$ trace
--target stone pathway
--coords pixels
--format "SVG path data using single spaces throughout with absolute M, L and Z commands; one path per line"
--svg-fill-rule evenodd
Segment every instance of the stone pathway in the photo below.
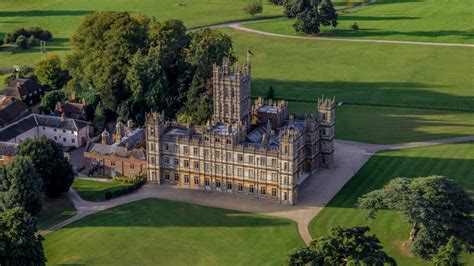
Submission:
M 340 140 L 336 141 L 335 167 L 328 169 L 320 169 L 313 177 L 306 180 L 301 186 L 299 193 L 299 202 L 293 206 L 282 205 L 269 200 L 258 200 L 248 197 L 232 195 L 216 192 L 210 192 L 198 190 L 189 190 L 166 185 L 160 186 L 148 184 L 135 193 L 104 202 L 90 202 L 83 200 L 72 188 L 68 195 L 77 210 L 76 215 L 40 233 L 44 235 L 61 228 L 91 214 L 113 207 L 147 198 L 158 198 L 214 207 L 256 213 L 284 218 L 296 221 L 298 228 L 298 232 L 307 245 L 313 240 L 308 229 L 309 223 L 370 158 L 376 152 L 384 150 L 419 147 L 460 142 L 474 141 L 474 136 L 456 138 L 421 142 L 415 142 L 392 145 L 379 145 Z

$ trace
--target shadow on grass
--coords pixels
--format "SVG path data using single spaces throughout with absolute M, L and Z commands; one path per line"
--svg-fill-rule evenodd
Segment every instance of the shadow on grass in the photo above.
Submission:
M 357 16 L 345 15 L 341 15 L 343 16 L 338 16 L 338 20 L 340 21 L 349 20 L 354 21 L 352 20 L 363 21 L 374 21 L 393 20 L 409 20 L 420 19 L 420 17 L 400 16 Z
M 470 96 L 455 95 L 438 91 L 443 86 L 412 82 L 360 82 L 338 81 L 293 81 L 269 79 L 260 79 L 256 78 L 252 80 L 254 96 L 265 96 L 269 85 L 275 89 L 277 98 L 292 101 L 314 103 L 322 94 L 331 97 L 336 97 L 337 101 L 342 101 L 347 103 L 369 105 L 426 108 L 445 110 L 474 111 L 473 101 L 474 97 Z
M 79 227 L 92 227 L 96 226 L 103 227 L 204 227 L 254 227 L 259 226 L 263 227 L 280 226 L 287 226 L 295 223 L 288 220 L 271 217 L 264 217 L 260 215 L 253 214 L 224 209 L 215 208 L 159 199 L 146 199 L 116 207 L 94 214 L 67 226 L 68 228 Z
M 77 10 L 29 10 L 27 11 L 0 11 L 0 17 L 41 17 L 62 16 L 83 16 L 93 12 L 95 11 Z
M 413 37 L 422 37 L 433 38 L 450 36 L 454 36 L 459 37 L 465 39 L 474 39 L 474 32 L 452 30 L 424 31 L 384 31 L 373 29 L 363 29 L 363 24 L 358 23 L 361 28 L 357 31 L 352 30 L 348 29 L 338 29 L 330 30 L 323 32 L 327 35 L 330 34 L 335 37 L 349 37 L 353 38 L 358 37 L 384 37 L 398 35 Z M 354 17 L 351 19 L 345 19 L 357 22 L 364 19 L 359 19 L 358 17 Z

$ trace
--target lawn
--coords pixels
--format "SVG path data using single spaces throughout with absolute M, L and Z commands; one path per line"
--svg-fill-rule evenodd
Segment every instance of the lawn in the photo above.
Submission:
M 147 265 L 283 265 L 289 250 L 304 245 L 297 232 L 296 224 L 288 220 L 253 214 L 156 199 L 148 199 L 113 208 L 90 216 L 46 236 L 44 244 L 46 256 L 49 264 Z
M 323 35 L 342 38 L 352 38 L 375 39 L 455 43 L 474 43 L 474 26 L 472 22 L 472 15 L 474 11 L 474 3 L 470 0 L 441 1 L 437 0 L 377 0 L 375 4 L 344 13 L 340 13 L 337 28 L 323 28 Z M 244 26 L 254 29 L 288 35 L 301 35 L 293 29 L 294 18 L 274 21 L 251 23 Z M 355 31 L 350 28 L 355 21 L 359 25 L 359 30 Z
M 74 190 L 84 199 L 90 201 L 105 201 L 105 194 L 109 191 L 115 190 L 132 185 L 125 183 L 119 181 L 111 180 L 111 182 L 104 182 L 91 180 L 79 179 L 75 179 L 73 186 Z
M 76 214 L 76 210 L 73 203 L 64 195 L 56 199 L 46 199 L 44 200 L 41 212 L 37 216 L 37 224 L 38 230 L 45 230 L 52 226 L 57 224 L 75 215 Z
M 47 51 L 63 54 L 69 50 L 68 42 L 69 38 L 78 27 L 82 18 L 89 13 L 96 11 L 127 11 L 133 13 L 145 13 L 159 20 L 172 19 L 179 19 L 184 21 L 186 26 L 190 28 L 206 25 L 245 19 L 253 19 L 250 15 L 245 13 L 243 9 L 250 0 L 236 0 L 232 1 L 218 0 L 144 0 L 134 0 L 130 1 L 120 0 L 76 0 L 72 1 L 64 0 L 26 0 L 22 1 L 12 0 L 2 0 L 0 6 L 0 39 L 7 32 L 19 27 L 39 26 L 49 30 L 53 33 L 54 39 L 47 46 Z M 38 48 L 13 53 L 13 52 L 0 51 L 0 68 L 10 68 L 14 65 L 34 64 L 41 56 Z M 264 12 L 255 18 L 263 18 L 282 15 L 282 7 L 271 5 L 267 1 L 263 1 L 264 5 Z
M 471 60 L 474 56 L 474 49 L 463 47 L 440 47 L 386 44 L 346 43 L 327 41 L 299 40 L 265 36 L 226 29 L 222 30 L 232 36 L 235 50 L 241 60 L 245 60 L 245 52 L 249 47 L 253 53 L 252 59 L 252 89 L 255 96 L 264 96 L 270 84 L 275 88 L 277 98 L 289 99 L 297 101 L 314 101 L 323 94 L 330 97 L 335 96 L 337 100 L 352 103 L 389 106 L 420 107 L 439 109 L 453 109 L 474 111 L 473 99 L 474 65 Z
M 310 224 L 310 233 L 315 237 L 327 235 L 332 227 L 337 225 L 346 226 L 368 225 L 381 241 L 386 250 L 396 259 L 399 265 L 421 265 L 427 263 L 413 256 L 402 245 L 408 238 L 410 228 L 401 215 L 392 211 L 383 211 L 377 214 L 377 218 L 373 220 L 366 220 L 367 211 L 354 208 L 358 198 L 366 193 L 380 188 L 393 178 L 402 176 L 407 177 L 413 177 L 435 175 L 443 175 L 454 180 L 474 197 L 474 186 L 474 142 L 454 144 L 380 152 L 373 156 L 327 205 L 320 214 L 316 216 Z M 472 266 L 474 262 L 474 254 L 466 258 Z
M 391 144 L 408 142 L 450 138 L 474 135 L 474 112 L 465 112 L 412 108 L 370 106 L 352 105 L 343 105 L 336 108 L 336 138 L 378 144 Z M 298 114 L 302 114 L 316 111 L 316 103 L 289 102 L 289 111 Z

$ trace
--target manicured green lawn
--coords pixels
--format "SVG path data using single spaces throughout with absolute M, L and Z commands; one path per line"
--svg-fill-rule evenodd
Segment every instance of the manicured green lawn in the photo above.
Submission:
M 296 224 L 288 220 L 259 215 L 156 199 L 148 199 L 113 208 L 90 216 L 46 236 L 44 244 L 46 256 L 49 264 L 147 265 L 283 265 L 289 250 L 304 245 L 297 232 Z
M 43 206 L 41 212 L 37 216 L 37 224 L 38 230 L 44 230 L 69 218 L 76 214 L 76 210 L 72 202 L 64 195 L 56 199 L 44 199 Z
M 123 187 L 129 186 L 132 184 L 128 184 L 118 181 L 104 182 L 91 180 L 79 179 L 75 179 L 73 186 L 74 190 L 84 199 L 90 201 L 104 201 L 106 192 L 122 188 Z
M 253 51 L 252 62 L 252 90 L 255 96 L 264 96 L 269 86 L 272 85 L 276 91 L 277 98 L 290 99 L 302 101 L 314 101 L 323 94 L 329 97 L 335 96 L 337 100 L 352 103 L 399 106 L 417 106 L 434 108 L 461 109 L 474 111 L 474 91 L 472 87 L 474 76 L 474 65 L 471 60 L 474 56 L 474 49 L 463 47 L 439 47 L 389 44 L 346 43 L 326 41 L 299 40 L 265 36 L 226 29 L 222 30 L 232 36 L 235 50 L 242 62 L 244 60 L 247 47 Z
M 7 32 L 19 27 L 39 26 L 49 30 L 53 33 L 54 39 L 47 46 L 47 51 L 63 54 L 69 50 L 68 39 L 78 27 L 82 18 L 87 14 L 96 11 L 127 11 L 133 13 L 145 13 L 159 20 L 172 19 L 179 19 L 184 21 L 186 26 L 190 28 L 205 25 L 252 18 L 249 14 L 244 13 L 243 9 L 249 1 L 243 0 L 226 1 L 222 0 L 147 0 L 134 0 L 130 1 L 120 0 L 26 0 L 22 1 L 12 0 L 2 0 L 0 6 L 0 39 Z M 35 48 L 24 51 L 13 52 L 0 51 L 0 68 L 12 67 L 14 65 L 34 64 L 40 57 L 39 49 Z M 263 1 L 265 11 L 255 17 L 262 18 L 282 15 L 282 7 L 271 5 L 267 1 Z
M 367 211 L 356 209 L 355 205 L 359 197 L 366 193 L 382 187 L 392 178 L 403 176 L 408 177 L 415 177 L 433 175 L 443 175 L 454 180 L 474 197 L 474 186 L 474 142 L 469 143 L 451 144 L 428 147 L 380 152 L 373 156 L 328 204 L 326 208 L 310 222 L 310 233 L 315 237 L 327 235 L 332 227 L 337 225 L 346 226 L 366 225 L 370 226 L 372 234 L 376 234 L 389 254 L 395 258 L 399 265 L 427 265 L 421 259 L 413 257 L 402 245 L 408 238 L 410 228 L 401 215 L 392 211 L 383 211 L 377 214 L 377 218 L 373 220 L 366 220 Z M 465 259 L 474 264 L 474 254 Z
M 429 0 L 406 1 L 388 0 L 377 0 L 375 4 L 346 13 L 341 13 L 338 20 L 339 24 L 336 29 L 330 28 L 323 28 L 324 36 L 373 39 L 401 40 L 431 42 L 464 43 L 474 43 L 474 26 L 472 22 L 472 15 L 474 11 L 474 3 L 470 0 L 457 0 L 451 1 Z M 294 18 L 276 21 L 251 23 L 244 26 L 264 31 L 290 35 L 301 35 L 293 29 Z M 355 31 L 350 28 L 355 21 L 359 25 L 359 30 Z
M 450 138 L 474 135 L 474 113 L 453 111 L 411 108 L 370 106 L 350 105 L 343 105 L 336 108 L 336 138 L 378 144 L 389 144 Z M 289 102 L 289 111 L 298 114 L 302 114 L 316 111 L 316 103 Z

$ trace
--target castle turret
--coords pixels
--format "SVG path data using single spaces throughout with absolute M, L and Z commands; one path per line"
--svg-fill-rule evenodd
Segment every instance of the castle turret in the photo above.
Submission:
M 122 122 L 118 122 L 116 125 L 114 135 L 114 139 L 115 143 L 120 143 L 122 139 L 125 135 L 125 127 Z
M 164 114 L 162 114 L 155 112 L 151 113 L 147 113 L 145 118 L 146 128 L 146 151 L 148 163 L 148 172 L 147 176 L 149 181 L 159 184 L 161 183 L 161 172 L 160 167 L 161 157 L 160 140 L 164 131 L 165 123 Z
M 330 167 L 334 163 L 335 135 L 335 128 L 334 130 L 335 122 L 335 113 L 336 103 L 335 98 L 331 99 L 322 97 L 321 99 L 318 99 L 318 119 L 320 126 L 320 140 L 321 162 L 322 167 Z
M 105 129 L 101 134 L 101 144 L 107 145 L 109 144 L 109 140 L 110 136 L 109 132 Z

